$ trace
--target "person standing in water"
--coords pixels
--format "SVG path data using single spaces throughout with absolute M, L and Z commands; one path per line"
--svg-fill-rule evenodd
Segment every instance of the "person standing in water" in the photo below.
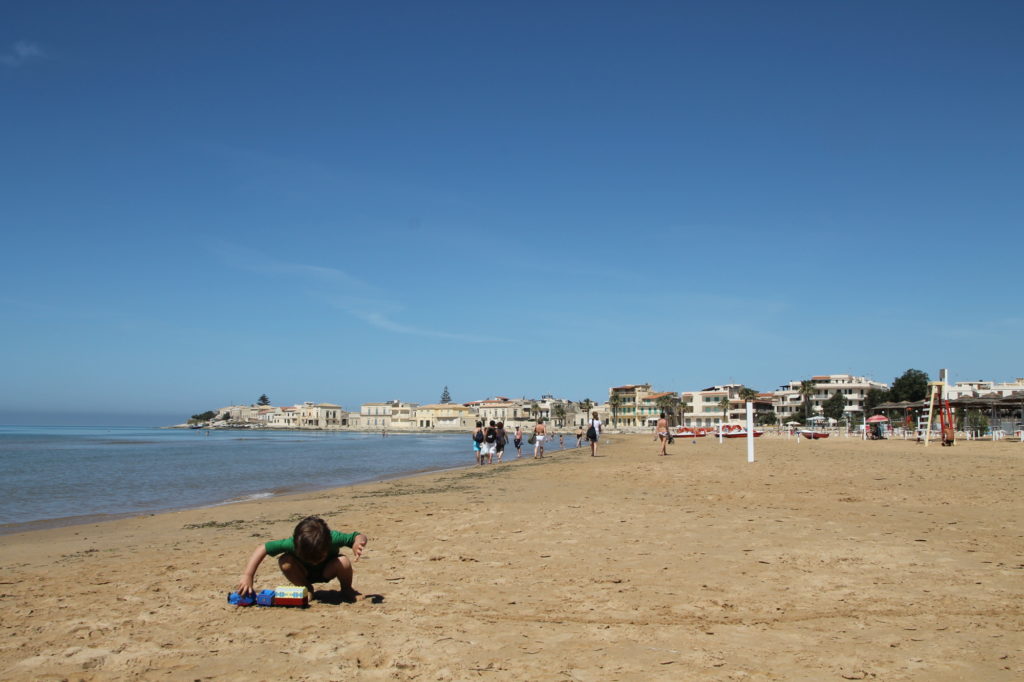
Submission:
M 543 418 L 539 418 L 534 428 L 535 447 L 534 452 L 534 458 L 543 458 L 544 450 L 544 443 L 546 435 L 546 428 L 543 421 Z

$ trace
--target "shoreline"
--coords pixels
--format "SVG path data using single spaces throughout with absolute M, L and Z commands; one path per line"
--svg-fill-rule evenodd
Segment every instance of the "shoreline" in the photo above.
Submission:
M 657 444 L 644 435 L 617 437 L 591 458 L 588 448 L 568 449 L 541 460 L 510 460 L 522 466 L 475 466 L 226 505 L 4 536 L 0 565 L 6 646 L 0 650 L 0 664 L 10 678 L 314 679 L 673 680 L 875 679 L 943 682 L 961 679 L 1016 680 L 1024 673 L 1024 602 L 1021 585 L 1024 454 L 1019 443 L 966 443 L 939 450 L 900 441 L 758 441 L 756 463 L 746 463 L 744 442 L 678 442 L 659 458 Z M 224 603 L 255 543 L 289 535 L 297 519 L 320 514 L 336 530 L 366 532 L 371 542 L 355 569 L 356 602 L 343 602 L 331 585 L 309 609 L 245 609 Z M 283 584 L 276 565 L 266 561 L 257 574 L 257 589 Z
M 261 492 L 211 503 L 120 513 L 106 513 L 39 519 L 29 521 L 0 524 L 0 537 L 23 533 L 105 523 L 127 519 L 214 508 L 255 501 L 316 493 L 331 490 L 341 490 L 356 486 L 415 477 L 428 474 L 459 470 L 476 466 L 471 463 L 463 466 L 422 469 L 370 477 L 339 485 L 333 483 L 322 486 L 315 484 L 287 490 Z

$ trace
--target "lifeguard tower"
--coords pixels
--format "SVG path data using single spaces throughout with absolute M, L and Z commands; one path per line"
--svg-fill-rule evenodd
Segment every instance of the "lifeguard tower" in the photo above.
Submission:
M 924 445 L 928 446 L 933 418 L 937 407 L 941 437 L 942 446 L 953 446 L 955 442 L 955 429 L 949 402 L 945 397 L 946 381 L 939 381 L 929 382 L 929 403 Z

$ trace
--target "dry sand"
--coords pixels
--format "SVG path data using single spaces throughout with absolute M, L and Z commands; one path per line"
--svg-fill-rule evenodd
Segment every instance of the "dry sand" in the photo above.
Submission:
M 662 459 L 648 436 L 613 436 L 596 459 L 577 449 L 540 461 L 528 460 L 290 497 L 2 537 L 0 672 L 4 679 L 155 679 L 690 680 L 1020 680 L 1024 675 L 1024 570 L 1021 491 L 1024 444 L 964 442 L 951 449 L 897 441 L 759 439 L 757 464 L 747 464 L 744 442 L 677 441 Z M 368 533 L 368 554 L 355 566 L 359 601 L 341 604 L 333 592 L 307 610 L 229 607 L 225 601 L 256 542 L 289 535 L 298 517 L 320 513 L 334 528 Z M 270 560 L 257 574 L 258 589 L 284 583 Z

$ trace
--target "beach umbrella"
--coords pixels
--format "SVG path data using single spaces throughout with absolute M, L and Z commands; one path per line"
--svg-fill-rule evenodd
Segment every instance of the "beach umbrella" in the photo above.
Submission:
M 794 421 L 790 421 L 785 423 L 786 426 L 793 426 L 800 425 L 800 422 Z
M 867 423 L 878 423 L 885 422 L 889 421 L 888 418 L 882 415 L 876 415 L 867 419 Z

